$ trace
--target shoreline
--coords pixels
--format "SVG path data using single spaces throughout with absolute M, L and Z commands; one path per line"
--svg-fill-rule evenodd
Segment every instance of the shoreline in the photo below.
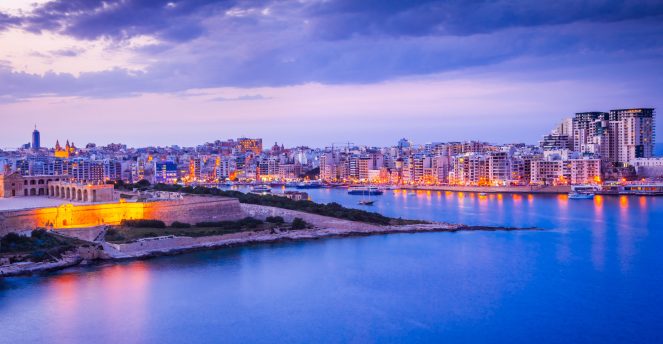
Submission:
M 157 248 L 133 249 L 129 246 L 127 251 L 118 250 L 117 246 L 143 244 L 139 241 L 127 244 L 98 243 L 102 250 L 107 256 L 94 259 L 85 259 L 79 255 L 67 257 L 56 262 L 26 263 L 18 265 L 14 264 L 0 267 L 0 277 L 11 277 L 28 276 L 61 270 L 76 266 L 118 261 L 149 259 L 164 256 L 170 256 L 210 250 L 266 244 L 338 238 L 371 236 L 376 235 L 433 232 L 439 233 L 443 232 L 452 233 L 463 231 L 529 231 L 542 229 L 533 227 L 527 228 L 480 226 L 473 226 L 439 223 L 391 226 L 368 226 L 362 229 L 345 229 L 319 228 L 300 230 L 292 230 L 279 233 L 251 232 L 244 232 L 239 235 L 228 234 L 224 235 L 197 238 L 181 237 L 159 240 L 165 246 Z M 183 245 L 179 242 L 188 239 L 200 241 Z

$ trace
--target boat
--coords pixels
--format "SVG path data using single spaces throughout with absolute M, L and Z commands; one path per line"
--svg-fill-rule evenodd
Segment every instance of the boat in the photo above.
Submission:
M 311 189 L 320 188 L 322 187 L 322 183 L 318 181 L 311 181 L 307 182 L 302 182 L 297 184 L 296 187 L 298 189 Z
M 571 199 L 592 199 L 594 198 L 594 194 L 592 193 L 574 192 L 572 192 L 568 194 L 568 198 Z
M 262 194 L 269 193 L 271 192 L 271 188 L 269 186 L 265 185 L 256 185 L 251 188 L 251 192 L 253 193 L 257 193 Z
M 357 186 L 355 187 L 350 187 L 348 190 L 348 194 L 353 195 L 382 195 L 384 192 L 378 188 L 374 186 Z
M 480 197 L 486 197 L 487 195 L 487 193 L 483 192 L 481 192 L 477 195 Z
M 568 195 L 569 199 L 593 199 L 596 191 L 600 191 L 597 186 L 591 185 L 576 185 L 571 187 L 571 191 Z
M 269 185 L 272 187 L 282 187 L 286 185 L 286 183 L 284 182 L 277 181 L 274 181 L 269 183 Z
M 359 205 L 373 205 L 375 201 L 369 200 L 363 200 L 358 202 Z

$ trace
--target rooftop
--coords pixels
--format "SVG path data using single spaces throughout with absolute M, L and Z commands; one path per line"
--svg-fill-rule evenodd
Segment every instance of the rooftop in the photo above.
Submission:
M 4 198 L 0 198 L 0 211 L 13 210 L 29 209 L 36 208 L 53 207 L 68 203 L 77 205 L 82 203 L 68 201 L 63 199 L 51 198 L 40 196 L 34 196 L 30 197 L 24 197 Z

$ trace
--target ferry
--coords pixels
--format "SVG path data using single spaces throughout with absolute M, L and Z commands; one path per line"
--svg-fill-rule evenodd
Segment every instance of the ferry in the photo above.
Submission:
M 578 185 L 571 187 L 571 191 L 568 195 L 569 199 L 593 199 L 595 194 L 593 193 L 600 190 L 597 186 L 589 185 Z
M 384 192 L 378 188 L 373 186 L 357 186 L 355 187 L 350 187 L 348 190 L 348 194 L 353 195 L 382 195 Z
M 568 196 L 569 199 L 592 199 L 594 198 L 594 194 L 592 193 L 586 193 L 574 191 L 568 194 Z
M 271 192 L 271 188 L 269 186 L 265 185 L 256 185 L 251 188 L 251 192 L 253 193 L 264 194 L 269 193 Z
M 322 183 L 318 181 L 312 181 L 308 182 L 302 182 L 297 184 L 296 187 L 298 189 L 311 189 L 320 188 L 322 187 Z

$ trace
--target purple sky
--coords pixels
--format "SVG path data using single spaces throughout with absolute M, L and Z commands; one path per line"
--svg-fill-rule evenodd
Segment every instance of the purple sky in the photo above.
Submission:
M 0 117 L 4 122 L 0 148 L 17 146 L 28 141 L 33 124 L 39 125 L 44 145 L 52 146 L 57 138 L 74 140 L 77 144 L 121 142 L 133 145 L 190 145 L 222 138 L 257 136 L 291 145 L 323 146 L 342 141 L 379 145 L 393 144 L 402 136 L 417 142 L 481 139 L 493 142 L 535 142 L 563 118 L 575 112 L 630 107 L 659 107 L 663 96 L 663 1 L 418 1 L 363 0 L 233 1 L 40 0 L 32 5 L 30 0 L 1 0 L 0 5 Z

